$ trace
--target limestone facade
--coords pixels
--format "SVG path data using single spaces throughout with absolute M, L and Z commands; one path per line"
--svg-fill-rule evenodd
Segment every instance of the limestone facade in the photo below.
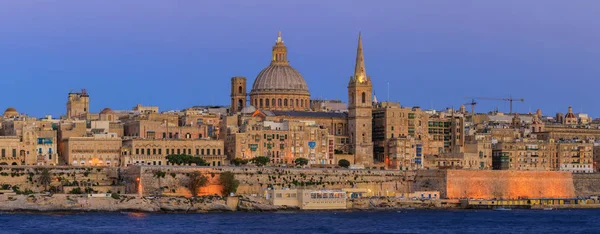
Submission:
M 224 147 L 224 142 L 220 140 L 192 139 L 128 139 L 123 141 L 121 166 L 136 165 L 167 165 L 166 156 L 170 155 L 179 154 L 190 155 L 200 157 L 206 160 L 206 162 L 213 166 L 218 166 L 227 165 Z
M 121 150 L 122 142 L 121 138 L 116 136 L 116 134 L 98 134 L 90 137 L 70 137 L 64 140 L 63 141 L 63 149 L 62 149 L 64 160 L 67 165 L 78 166 L 105 166 L 116 167 L 120 165 Z
M 238 132 L 229 134 L 226 140 L 226 146 L 227 154 L 232 158 L 250 159 L 259 156 L 266 156 L 270 158 L 272 164 L 279 165 L 294 165 L 294 160 L 298 158 L 305 158 L 309 160 L 309 164 L 338 164 L 334 157 L 335 139 L 327 130 L 320 127 L 313 122 L 309 121 L 293 121 L 289 120 L 281 122 L 265 121 L 255 122 L 246 126 Z
M 78 93 L 76 92 L 70 92 L 68 96 L 67 107 L 67 112 L 66 117 L 69 119 L 88 119 L 89 110 L 90 98 L 85 89 Z

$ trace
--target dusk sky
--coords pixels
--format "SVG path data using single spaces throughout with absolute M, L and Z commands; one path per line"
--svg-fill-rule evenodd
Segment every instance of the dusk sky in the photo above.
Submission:
M 371 76 L 378 101 L 387 100 L 387 82 L 390 86 L 389 99 L 407 106 L 441 109 L 468 102 L 465 96 L 522 97 L 526 102 L 515 104 L 515 111 L 528 112 L 541 108 L 545 115 L 553 115 L 559 111 L 565 113 L 569 105 L 595 117 L 600 116 L 597 93 L 600 83 L 600 2 L 596 0 L 567 1 L 563 0 L 429 1 L 374 0 L 366 1 L 332 0 L 311 0 L 293 1 L 273 0 L 202 1 L 156 0 L 95 1 L 69 0 L 15 0 L 0 2 L 0 111 L 12 105 L 20 112 L 39 117 L 47 114 L 64 115 L 68 92 L 86 88 L 91 97 L 91 112 L 97 112 L 106 107 L 114 109 L 131 109 L 135 104 L 158 105 L 162 110 L 181 109 L 196 105 L 229 105 L 230 77 L 247 76 L 249 90 L 257 74 L 269 64 L 278 29 L 282 31 L 290 62 L 306 79 L 313 99 L 317 98 L 346 100 L 348 78 L 353 75 L 358 32 L 362 31 L 367 75 Z M 508 103 L 482 100 L 476 108 L 480 113 L 496 108 L 508 112 Z

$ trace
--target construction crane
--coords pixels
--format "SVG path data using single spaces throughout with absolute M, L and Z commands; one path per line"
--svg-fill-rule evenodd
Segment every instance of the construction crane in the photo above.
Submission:
M 471 114 L 474 114 L 474 109 L 477 104 L 477 103 L 474 98 L 473 100 L 472 98 L 471 102 L 463 104 L 464 105 L 470 105 L 471 107 Z
M 493 100 L 504 101 L 508 101 L 510 105 L 510 110 L 509 114 L 512 114 L 513 112 L 513 101 L 520 102 L 524 102 L 524 99 L 522 98 L 514 98 L 511 96 L 507 97 L 509 98 L 501 98 L 483 97 L 467 97 L 465 98 L 472 99 L 472 103 L 474 103 L 474 100 Z M 474 105 L 473 106 L 474 108 Z

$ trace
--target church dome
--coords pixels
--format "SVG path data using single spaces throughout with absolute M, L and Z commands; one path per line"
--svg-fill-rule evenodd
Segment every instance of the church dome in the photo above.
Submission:
M 251 114 L 255 112 L 256 110 L 256 108 L 254 106 L 250 105 L 248 106 L 247 106 L 241 109 L 243 110 L 239 111 L 243 114 Z
M 300 73 L 289 65 L 279 64 L 272 64 L 260 72 L 253 83 L 252 92 L 257 92 L 264 91 L 271 92 L 276 91 L 288 92 L 304 93 L 308 94 L 308 87 L 305 80 Z
M 102 114 L 114 114 L 114 111 L 110 108 L 105 108 L 99 113 Z
M 8 118 L 11 117 L 18 116 L 18 113 L 16 109 L 12 107 L 8 107 L 10 108 L 7 108 L 3 114 L 3 116 Z

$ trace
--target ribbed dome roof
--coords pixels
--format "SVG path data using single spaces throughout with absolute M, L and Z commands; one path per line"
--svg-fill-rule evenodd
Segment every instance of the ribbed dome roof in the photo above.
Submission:
M 308 87 L 305 80 L 300 73 L 289 65 L 279 65 L 271 64 L 271 65 L 262 70 L 257 76 L 253 84 L 252 92 L 259 91 L 287 91 L 285 92 L 293 91 L 305 93 L 308 93 Z

